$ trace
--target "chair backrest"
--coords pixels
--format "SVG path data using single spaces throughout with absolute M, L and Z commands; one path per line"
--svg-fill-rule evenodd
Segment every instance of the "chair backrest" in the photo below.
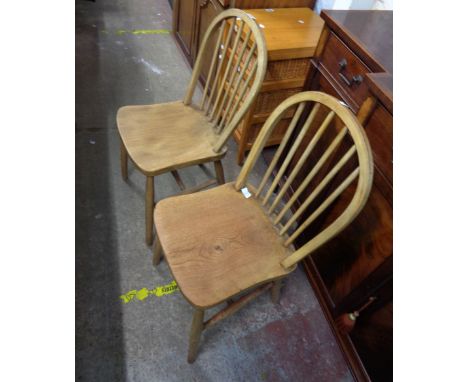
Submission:
M 279 121 L 286 116 L 292 117 L 287 129 L 260 184 L 254 192 L 254 196 L 264 207 L 272 223 L 284 237 L 284 245 L 289 246 L 307 228 L 347 189 L 358 179 L 352 199 L 340 215 L 282 262 L 283 267 L 288 268 L 295 264 L 342 231 L 361 211 L 367 200 L 372 186 L 373 174 L 373 160 L 370 146 L 363 128 L 350 110 L 334 97 L 321 92 L 309 91 L 296 94 L 283 101 L 273 112 L 264 124 L 236 181 L 235 188 L 239 190 L 246 186 L 248 177 L 266 143 Z M 296 128 L 298 121 L 303 121 L 302 128 Z M 296 180 L 298 173 L 303 181 Z M 345 139 L 347 144 L 343 146 Z
M 229 9 L 219 14 L 210 24 L 204 36 L 196 61 L 189 86 L 184 99 L 184 105 L 191 105 L 195 88 L 199 80 L 203 64 L 208 57 L 211 61 L 201 102 L 199 106 L 213 123 L 213 127 L 219 136 L 213 147 L 214 152 L 218 152 L 222 149 L 237 126 L 248 110 L 259 91 L 265 75 L 267 64 L 267 53 L 265 41 L 262 31 L 253 19 L 246 13 L 238 9 Z M 215 38 L 214 50 L 211 44 Z

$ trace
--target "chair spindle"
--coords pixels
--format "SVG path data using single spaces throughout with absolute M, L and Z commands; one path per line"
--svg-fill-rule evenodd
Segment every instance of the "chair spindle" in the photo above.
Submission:
M 293 194 L 286 204 L 277 216 L 274 222 L 275 225 L 278 224 L 284 215 L 291 207 L 304 190 L 310 183 L 314 177 L 322 167 L 323 165 L 338 146 L 341 142 L 346 134 L 347 130 L 348 129 L 344 128 L 340 132 L 335 138 L 325 151 L 312 169 L 295 192 Z M 347 153 L 346 152 L 345 156 L 353 154 Z M 356 150 L 352 148 L 351 150 Z
M 232 69 L 232 63 L 239 44 L 245 22 L 242 19 L 241 24 L 239 29 L 235 38 L 233 46 L 231 50 L 231 54 L 229 56 L 228 62 L 223 75 L 221 82 L 218 87 L 219 87 L 216 99 L 212 110 L 209 119 L 216 122 L 219 117 L 220 111 L 221 111 L 221 107 L 219 103 L 224 92 L 226 81 Z M 226 45 L 225 50 L 226 55 L 230 46 Z M 235 20 L 234 18 L 233 24 L 235 24 Z
M 319 140 L 324 133 L 336 114 L 332 110 L 327 116 L 311 140 L 306 148 L 292 171 L 288 176 L 287 180 L 281 189 L 278 193 L 268 212 L 270 214 L 272 213 L 286 191 L 296 177 L 302 167 Z
M 295 220 L 296 221 L 301 216 L 306 209 L 315 199 L 319 194 L 328 184 L 333 178 L 337 174 L 350 158 L 355 151 L 354 145 L 341 159 L 325 177 L 321 181 L 319 184 L 307 198 L 289 220 L 283 227 L 280 232 L 281 235 L 285 233 L 289 228 Z
M 262 205 L 265 206 L 274 190 L 287 168 L 298 148 L 301 143 L 309 130 L 315 117 L 318 112 L 320 105 L 319 103 L 316 103 L 313 108 L 308 117 L 304 125 L 298 135 L 287 155 L 284 161 L 279 170 L 262 202 Z
M 240 68 L 241 61 L 245 53 L 248 46 L 249 41 L 251 34 L 251 30 L 249 30 L 245 39 L 241 47 L 240 52 L 237 52 L 237 49 L 231 52 L 233 58 L 237 54 L 237 58 L 234 63 L 229 70 L 231 71 L 221 103 L 214 121 L 218 121 L 222 113 L 222 118 L 220 124 L 219 122 L 218 131 L 222 129 L 222 123 L 225 119 L 224 116 L 228 113 L 228 109 L 226 106 L 226 101 L 230 92 L 234 90 L 233 86 L 236 76 L 238 73 L 238 68 Z
M 213 55 L 208 75 L 206 82 L 206 86 L 205 86 L 200 107 L 201 110 L 204 110 L 206 99 L 208 93 L 209 85 L 211 82 L 212 77 L 214 72 L 214 68 L 219 57 L 219 53 L 221 46 L 221 41 L 226 24 L 226 20 L 223 20 L 220 27 L 219 28 L 218 36 L 216 42 L 216 53 L 214 54 Z M 211 92 L 215 91 L 211 88 Z M 209 103 L 208 106 L 209 108 Z
M 220 57 L 215 77 L 211 86 L 211 90 L 206 111 L 205 110 L 205 115 L 208 115 L 210 110 L 210 106 L 212 102 L 214 94 L 220 92 L 221 90 L 219 86 L 219 78 L 221 74 L 229 43 L 230 45 L 231 38 L 234 28 L 234 23 L 232 23 L 228 31 L 227 37 L 223 45 L 223 51 Z M 208 83 L 204 86 L 208 87 Z
M 303 111 L 306 103 L 302 101 L 299 105 L 284 135 L 280 145 L 276 151 L 272 160 L 261 182 L 255 195 L 256 198 L 258 198 L 266 183 L 277 163 L 286 146 L 287 142 L 288 142 Z
M 284 246 L 288 246 L 320 215 L 330 204 L 334 202 L 349 185 L 358 177 L 359 173 L 359 167 L 357 167 L 337 188 L 333 193 L 329 195 L 325 201 L 310 215 L 308 219 L 302 223 L 286 241 L 285 240 Z

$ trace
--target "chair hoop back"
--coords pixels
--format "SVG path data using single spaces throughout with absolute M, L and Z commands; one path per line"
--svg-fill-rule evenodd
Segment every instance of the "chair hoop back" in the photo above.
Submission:
M 373 179 L 373 162 L 371 149 L 366 134 L 354 114 L 338 100 L 332 96 L 321 92 L 307 91 L 291 96 L 280 104 L 269 117 L 260 131 L 249 155 L 235 183 L 235 188 L 239 190 L 246 186 L 248 177 L 267 141 L 277 125 L 291 109 L 296 108 L 290 123 L 262 180 L 255 193 L 255 197 L 260 200 L 272 222 L 284 237 L 283 245 L 288 246 L 324 211 L 358 178 L 357 185 L 352 199 L 341 214 L 317 234 L 280 263 L 286 268 L 293 266 L 339 233 L 350 224 L 363 208 L 369 196 Z M 309 158 L 319 146 L 318 141 L 338 129 L 338 134 L 332 134 L 332 141 L 311 165 Z M 334 166 L 326 166 L 336 155 L 346 136 L 351 139 L 352 145 Z M 338 174 L 342 176 L 350 166 L 350 159 L 357 156 L 358 166 L 333 190 L 331 186 Z M 280 204 L 299 172 L 305 176 L 301 183 L 285 201 L 284 207 Z M 330 194 L 322 201 L 316 200 L 324 191 Z M 314 104 L 310 112 L 305 112 L 307 103 Z M 312 179 L 314 187 L 310 194 L 303 192 L 312 186 Z M 321 122 L 317 116 L 324 115 L 323 109 L 328 111 Z M 304 121 L 299 130 L 296 126 L 300 120 Z M 306 147 L 301 153 L 296 150 L 300 147 Z M 295 164 L 291 159 L 299 157 Z M 318 207 L 311 203 L 320 202 Z M 317 180 L 319 173 L 324 176 Z M 266 187 L 268 182 L 271 182 L 270 188 Z M 309 211 L 310 207 L 314 207 L 313 212 Z M 332 129 L 332 125 L 339 128 Z M 292 216 L 286 217 L 289 212 Z
M 207 76 L 202 100 L 199 107 L 213 123 L 213 127 L 219 136 L 213 147 L 214 152 L 220 152 L 235 129 L 250 107 L 259 92 L 265 76 L 267 64 L 267 54 L 266 45 L 263 33 L 255 21 L 244 12 L 238 9 L 229 9 L 216 16 L 209 26 L 203 38 L 193 71 L 190 83 L 184 99 L 184 105 L 191 105 L 195 89 L 200 77 L 204 60 L 211 57 L 209 72 Z M 211 51 L 208 43 L 216 39 L 215 48 Z

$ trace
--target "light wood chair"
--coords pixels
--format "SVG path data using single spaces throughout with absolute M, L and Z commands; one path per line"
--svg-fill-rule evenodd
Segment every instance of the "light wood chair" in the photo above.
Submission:
M 282 279 L 296 268 L 297 263 L 342 231 L 358 214 L 365 204 L 371 189 L 373 174 L 373 160 L 367 137 L 355 116 L 334 97 L 320 92 L 302 92 L 287 99 L 278 106 L 264 124 L 236 181 L 195 194 L 170 197 L 157 203 L 154 212 L 155 224 L 159 240 L 155 242 L 153 262 L 155 266 L 159 263 L 163 252 L 174 278 L 184 296 L 195 309 L 190 336 L 188 362 L 195 361 L 201 332 L 237 310 L 258 295 L 271 288 L 273 301 L 278 302 Z M 247 180 L 265 144 L 277 124 L 292 107 L 296 109 L 284 137 L 258 187 L 248 184 Z M 306 237 L 305 243 L 298 248 L 294 248 L 295 241 L 345 190 L 352 191 L 354 186 L 355 191 L 342 213 L 325 228 L 312 237 Z M 228 301 L 228 306 L 204 322 L 204 310 Z M 287 192 L 297 175 L 304 169 L 302 181 L 292 194 Z M 320 146 L 319 154 L 311 166 L 310 155 Z M 331 143 L 322 147 L 325 134 L 331 135 Z M 300 118 L 305 121 L 300 129 L 295 127 Z M 312 210 L 313 200 L 321 200 Z M 350 148 L 342 146 L 345 137 Z M 336 163 L 329 163 L 333 157 Z M 240 295 L 236 301 L 231 300 Z
M 267 62 L 267 54 L 264 37 L 258 25 L 244 12 L 237 9 L 229 9 L 218 15 L 209 26 L 202 42 L 187 92 L 183 101 L 149 105 L 126 106 L 119 109 L 117 115 L 117 124 L 121 139 L 121 171 L 124 181 L 128 176 L 127 163 L 129 157 L 138 169 L 146 176 L 146 244 L 151 245 L 153 238 L 154 176 L 170 171 L 184 193 L 194 192 L 216 183 L 224 184 L 224 175 L 221 160 L 226 153 L 225 144 L 247 111 L 259 91 L 264 78 Z M 214 161 L 216 178 L 190 189 L 186 189 L 176 169 Z M 199 80 L 202 67 L 208 59 L 209 71 L 200 104 L 192 105 L 195 88 Z

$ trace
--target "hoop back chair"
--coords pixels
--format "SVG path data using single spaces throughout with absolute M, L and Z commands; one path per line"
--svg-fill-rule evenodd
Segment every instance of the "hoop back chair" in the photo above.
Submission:
M 158 202 L 155 209 L 155 222 L 159 240 L 155 243 L 153 263 L 156 267 L 163 252 L 173 275 L 183 295 L 195 309 L 190 337 L 188 361 L 193 362 L 196 357 L 198 344 L 202 330 L 231 314 L 264 291 L 271 288 L 273 301 L 278 302 L 282 279 L 294 270 L 299 262 L 348 226 L 364 207 L 371 189 L 373 176 L 373 160 L 367 137 L 355 116 L 335 98 L 324 93 L 311 91 L 297 94 L 283 101 L 273 112 L 264 124 L 236 181 L 195 194 L 171 197 Z M 259 185 L 254 186 L 246 182 L 269 137 L 284 114 L 292 109 L 294 113 L 283 139 Z M 354 195 L 342 213 L 297 249 L 294 247 L 296 239 L 346 190 L 354 191 Z M 228 306 L 204 322 L 204 310 L 227 301 Z M 326 133 L 332 134 L 331 141 L 310 165 L 310 155 L 322 145 Z M 286 198 L 289 187 L 303 169 L 303 179 L 295 191 Z M 341 156 L 340 149 L 345 137 L 352 146 Z M 308 209 L 315 200 L 321 200 L 312 210 Z M 300 128 L 295 126 L 299 120 L 305 121 Z M 233 297 L 243 295 L 234 302 Z M 334 156 L 335 163 L 329 163 Z M 311 191 L 309 185 L 315 185 Z
M 153 238 L 154 176 L 170 171 L 184 194 L 194 192 L 216 183 L 224 184 L 224 175 L 221 160 L 226 153 L 226 143 L 254 100 L 260 89 L 265 75 L 267 62 L 267 53 L 263 34 L 257 24 L 243 11 L 236 9 L 229 9 L 216 16 L 205 33 L 184 100 L 162 104 L 126 106 L 119 109 L 117 115 L 117 124 L 121 139 L 121 172 L 124 180 L 128 179 L 128 156 L 146 177 L 146 244 L 151 245 Z M 216 175 L 216 180 L 212 179 L 191 189 L 186 189 L 176 169 L 194 165 L 201 165 L 207 162 L 214 162 Z M 209 59 L 210 67 L 200 104 L 194 105 L 194 93 L 200 77 L 204 61 Z

